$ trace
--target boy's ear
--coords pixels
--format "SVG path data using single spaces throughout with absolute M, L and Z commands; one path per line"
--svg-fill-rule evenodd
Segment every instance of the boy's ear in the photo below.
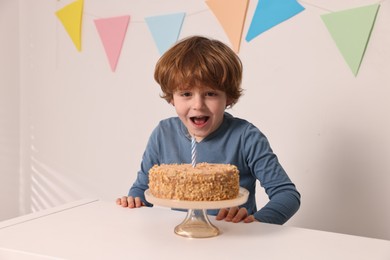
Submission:
M 176 105 L 174 105 L 174 101 L 173 98 L 170 102 L 171 105 L 174 106 Z
M 230 107 L 228 106 L 232 105 L 233 101 L 233 99 L 229 98 L 227 98 L 226 105 L 226 107 Z

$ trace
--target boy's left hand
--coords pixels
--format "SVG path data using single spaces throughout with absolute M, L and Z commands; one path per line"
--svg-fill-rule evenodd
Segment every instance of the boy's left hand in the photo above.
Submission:
M 220 209 L 217 216 L 216 215 L 216 220 L 221 220 L 225 219 L 225 221 L 236 223 L 243 221 L 245 223 L 250 223 L 256 221 L 257 221 L 254 217 L 253 215 L 248 215 L 248 212 L 246 208 L 233 207 L 229 209 L 226 208 Z

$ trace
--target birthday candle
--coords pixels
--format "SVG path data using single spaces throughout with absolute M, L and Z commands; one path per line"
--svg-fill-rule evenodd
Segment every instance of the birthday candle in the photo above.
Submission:
M 191 145 L 191 155 L 192 163 L 192 167 L 195 167 L 196 165 L 196 141 L 195 136 L 192 136 Z

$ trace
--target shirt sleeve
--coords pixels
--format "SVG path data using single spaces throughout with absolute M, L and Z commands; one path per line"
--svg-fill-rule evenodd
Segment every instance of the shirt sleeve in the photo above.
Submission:
M 262 222 L 277 224 L 283 224 L 288 220 L 296 213 L 300 206 L 300 194 L 279 162 L 277 156 L 273 152 L 265 135 L 261 133 L 259 129 L 250 124 L 244 134 L 244 150 L 247 156 L 247 163 L 253 174 L 259 181 L 261 186 L 265 189 L 266 194 L 268 195 L 269 201 L 263 208 L 254 213 L 254 217 L 258 220 Z
M 146 201 L 144 193 L 148 188 L 149 179 L 148 174 L 149 169 L 155 165 L 159 163 L 158 153 L 158 126 L 152 133 L 148 141 L 146 148 L 142 157 L 141 165 L 140 169 L 137 174 L 137 178 L 128 192 L 128 196 L 139 197 L 146 206 L 152 206 L 154 205 Z

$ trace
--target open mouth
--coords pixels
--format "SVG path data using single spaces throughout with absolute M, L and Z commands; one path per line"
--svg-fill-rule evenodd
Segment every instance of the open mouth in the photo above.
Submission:
M 201 116 L 197 117 L 190 117 L 190 119 L 194 124 L 199 126 L 202 125 L 203 125 L 208 121 L 209 117 L 207 116 Z

